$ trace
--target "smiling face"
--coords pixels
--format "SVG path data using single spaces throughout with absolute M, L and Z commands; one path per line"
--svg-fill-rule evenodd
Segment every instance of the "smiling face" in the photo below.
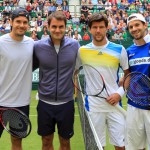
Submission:
M 89 30 L 92 35 L 93 39 L 93 43 L 95 43 L 95 45 L 99 45 L 101 42 L 102 45 L 105 44 L 106 40 L 107 27 L 105 26 L 105 22 L 103 21 L 99 22 L 93 22 L 91 28 L 89 28 Z
M 23 37 L 25 34 L 28 28 L 28 19 L 27 18 L 23 16 L 20 16 L 16 18 L 12 21 L 11 19 L 10 24 L 12 27 L 11 35 L 14 37 L 18 37 L 23 38 Z
M 143 22 L 139 20 L 136 20 L 129 22 L 128 27 L 130 33 L 136 41 L 137 40 L 144 39 L 142 38 L 146 35 L 147 31 L 146 33 L 147 27 L 147 23 L 143 23 Z
M 54 43 L 55 44 L 59 44 L 64 36 L 65 34 L 66 28 L 65 21 L 63 20 L 59 20 L 55 18 L 52 18 L 51 22 L 49 26 L 49 29 L 51 37 Z

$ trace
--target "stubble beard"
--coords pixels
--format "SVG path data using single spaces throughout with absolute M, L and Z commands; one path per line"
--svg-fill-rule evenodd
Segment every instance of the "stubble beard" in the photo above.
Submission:
M 101 42 L 105 39 L 104 38 L 102 35 L 100 39 L 99 39 L 95 37 L 95 41 L 97 42 Z
M 138 40 L 143 39 L 144 36 L 146 31 L 143 31 L 142 34 L 141 32 L 139 37 L 133 36 L 135 40 Z

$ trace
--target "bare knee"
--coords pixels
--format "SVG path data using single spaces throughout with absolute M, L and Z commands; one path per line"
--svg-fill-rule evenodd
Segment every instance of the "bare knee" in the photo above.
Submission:
M 53 135 L 43 136 L 42 137 L 42 150 L 53 150 L 53 139 L 54 135 L 52 134 Z
M 125 147 L 121 147 L 115 146 L 115 150 L 125 150 Z
M 60 136 L 59 135 L 60 145 L 60 150 L 71 150 L 70 145 L 70 139 L 65 139 Z

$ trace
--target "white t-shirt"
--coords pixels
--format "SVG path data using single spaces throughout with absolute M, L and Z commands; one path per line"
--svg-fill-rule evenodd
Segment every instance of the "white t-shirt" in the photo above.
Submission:
M 33 49 L 34 41 L 30 38 L 26 36 L 24 36 L 23 40 L 20 42 L 16 41 L 11 38 L 9 34 L 6 34 L 0 37 L 0 106 L 14 107 L 18 107 L 22 106 L 29 105 L 30 101 L 30 96 L 32 85 L 32 61 Z

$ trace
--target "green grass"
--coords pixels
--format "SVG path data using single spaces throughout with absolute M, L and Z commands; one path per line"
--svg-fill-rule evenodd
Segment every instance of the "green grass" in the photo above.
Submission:
M 32 124 L 32 131 L 30 135 L 26 138 L 23 141 L 23 150 L 41 150 L 41 137 L 37 135 L 37 116 L 36 112 L 37 100 L 35 100 L 36 91 L 32 91 L 31 98 L 30 113 L 30 117 Z M 77 107 L 75 107 L 75 124 L 74 128 L 75 132 L 74 136 L 71 139 L 71 144 L 72 150 L 85 150 L 84 145 L 82 133 L 79 117 L 78 110 L 77 112 Z M 0 150 L 10 150 L 11 143 L 10 142 L 10 136 L 5 130 L 1 138 L 0 139 Z M 57 133 L 55 135 L 54 142 L 54 146 L 56 150 L 58 150 L 59 144 Z
M 36 91 L 32 91 L 31 98 L 30 113 L 30 117 L 32 124 L 32 131 L 30 135 L 26 138 L 23 141 L 23 150 L 41 150 L 41 138 L 37 133 L 37 116 L 36 112 L 37 100 L 35 100 Z M 72 150 L 85 150 L 83 138 L 80 122 L 80 118 L 78 112 L 77 106 L 75 104 L 75 123 L 74 127 L 75 133 L 74 135 L 71 139 L 71 144 Z M 10 142 L 10 136 L 5 130 L 1 138 L 0 139 L 0 150 L 10 150 L 11 143 Z M 58 150 L 59 144 L 58 138 L 56 132 L 54 140 L 54 144 L 55 150 Z M 107 139 L 107 145 L 105 149 L 106 150 L 114 150 L 113 146 L 109 144 L 108 137 Z

